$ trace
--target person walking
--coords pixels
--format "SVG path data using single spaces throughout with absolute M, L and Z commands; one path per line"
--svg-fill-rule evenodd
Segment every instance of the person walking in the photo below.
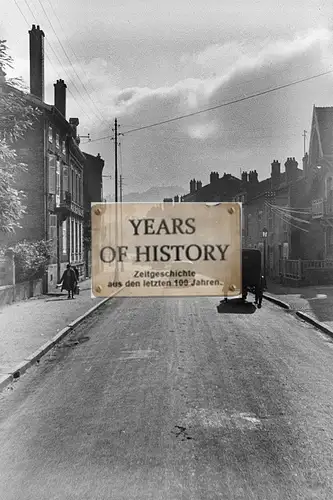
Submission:
M 77 281 L 76 273 L 69 263 L 68 265 L 67 263 L 66 269 L 63 274 L 60 283 L 62 286 L 61 291 L 66 290 L 68 291 L 68 297 L 66 298 L 70 299 L 70 298 L 74 299 L 74 291 L 76 287 Z

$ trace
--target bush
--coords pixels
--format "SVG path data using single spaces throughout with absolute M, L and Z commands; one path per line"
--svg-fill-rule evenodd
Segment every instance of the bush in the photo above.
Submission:
M 43 240 L 31 242 L 31 241 L 24 240 L 9 248 L 13 251 L 14 256 L 15 266 L 16 282 L 21 282 L 36 279 L 40 279 L 43 275 L 50 259 L 50 247 L 49 242 Z

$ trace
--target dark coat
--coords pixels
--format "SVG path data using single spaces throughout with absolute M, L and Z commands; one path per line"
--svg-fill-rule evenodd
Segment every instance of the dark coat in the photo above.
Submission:
M 74 290 L 75 287 L 77 282 L 76 275 L 75 271 L 71 268 L 65 270 L 62 276 L 61 280 L 62 286 L 61 291 L 65 290 L 70 291 L 70 290 Z

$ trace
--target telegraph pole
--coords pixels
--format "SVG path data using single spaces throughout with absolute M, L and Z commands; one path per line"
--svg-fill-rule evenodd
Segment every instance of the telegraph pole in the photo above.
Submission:
M 120 191 L 120 217 L 121 221 L 120 229 L 121 233 L 120 237 L 121 241 L 121 245 L 123 245 L 123 214 L 122 210 L 123 206 L 122 207 L 123 197 L 123 179 L 121 173 L 120 175 L 119 189 Z M 124 271 L 124 264 L 122 260 L 121 263 L 121 271 Z
M 115 201 L 117 204 L 118 200 L 118 159 L 117 155 L 118 137 L 118 133 L 117 128 L 118 126 L 117 121 L 117 117 L 115 120 Z

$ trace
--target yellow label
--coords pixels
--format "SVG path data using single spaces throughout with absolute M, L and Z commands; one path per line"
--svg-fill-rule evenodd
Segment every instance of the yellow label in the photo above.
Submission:
M 241 294 L 241 205 L 237 203 L 220 203 L 216 204 L 196 203 L 106 203 L 93 205 L 91 215 L 92 237 L 92 291 L 95 297 L 107 297 L 119 291 L 118 296 L 129 297 L 178 296 L 236 296 Z

